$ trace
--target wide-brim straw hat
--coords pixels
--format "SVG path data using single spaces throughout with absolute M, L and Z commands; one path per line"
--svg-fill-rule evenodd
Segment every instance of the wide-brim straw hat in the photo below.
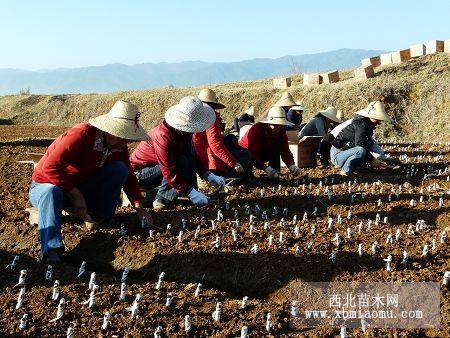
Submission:
M 198 97 L 188 96 L 182 98 L 179 103 L 169 108 L 165 114 L 165 121 L 172 127 L 183 132 L 194 133 L 202 132 L 210 128 L 214 123 L 216 119 L 216 114 L 213 109 L 207 104 L 202 102 Z
M 295 101 L 296 105 L 291 107 L 290 109 L 296 111 L 306 112 L 307 110 L 304 104 L 302 103 L 304 102 L 299 101 Z
M 89 119 L 89 124 L 102 131 L 123 139 L 136 141 L 145 140 L 149 140 L 150 138 L 146 132 L 139 123 L 139 119 L 140 113 L 136 105 L 126 101 L 117 101 L 108 113 Z
M 254 112 L 255 110 L 254 106 L 250 106 L 247 110 L 244 111 L 244 113 L 250 116 L 254 116 Z
M 332 106 L 330 106 L 325 109 L 326 110 L 320 111 L 318 113 L 331 120 L 335 122 L 340 123 L 343 121 L 337 117 L 337 114 L 338 112 L 336 108 Z
M 296 106 L 297 104 L 289 92 L 285 92 L 281 97 L 274 105 L 274 107 L 289 107 Z
M 392 118 L 386 113 L 384 103 L 383 103 L 379 101 L 373 101 L 365 108 L 356 112 L 355 114 L 382 121 L 391 122 L 392 122 Z
M 262 123 L 270 124 L 274 125 L 278 125 L 293 126 L 294 124 L 290 122 L 286 119 L 286 114 L 283 108 L 281 107 L 272 107 L 268 112 L 268 114 L 266 118 L 260 121 Z
M 226 108 L 224 107 L 226 106 L 219 102 L 216 94 L 213 90 L 209 89 L 202 89 L 198 95 L 198 97 L 202 102 L 207 103 L 213 107 L 215 109 L 221 109 Z

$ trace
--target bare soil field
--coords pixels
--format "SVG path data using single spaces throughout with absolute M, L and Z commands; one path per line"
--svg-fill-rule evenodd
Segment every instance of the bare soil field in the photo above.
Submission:
M 16 163 L 27 158 L 26 152 L 44 152 L 46 147 L 32 141 L 14 142 L 17 138 L 54 137 L 64 129 L 49 127 L 0 126 L 0 217 L 0 336 L 65 336 L 68 328 L 73 328 L 74 337 L 112 336 L 143 337 L 152 336 L 159 325 L 162 337 L 239 337 L 242 326 L 248 326 L 248 337 L 339 337 L 340 329 L 316 328 L 297 330 L 290 326 L 290 289 L 294 283 L 342 281 L 388 282 L 433 281 L 441 283 L 440 305 L 441 325 L 440 329 L 368 329 L 365 333 L 360 329 L 347 329 L 348 337 L 450 337 L 450 289 L 442 285 L 444 272 L 449 269 L 448 237 L 442 244 L 440 240 L 443 231 L 450 235 L 449 144 L 383 144 L 391 156 L 400 157 L 403 163 L 399 168 L 381 170 L 350 177 L 340 177 L 336 169 L 324 168 L 302 169 L 300 176 L 295 178 L 284 175 L 279 183 L 256 178 L 231 193 L 208 191 L 216 203 L 199 209 L 189 206 L 180 206 L 154 214 L 155 226 L 151 235 L 143 235 L 137 218 L 129 208 L 119 207 L 115 226 L 89 233 L 80 221 L 64 216 L 63 235 L 67 249 L 63 266 L 53 266 L 52 282 L 45 280 L 47 266 L 37 263 L 39 245 L 36 228 L 27 222 L 28 190 L 32 172 L 32 165 Z M 53 280 L 60 280 L 60 296 L 66 300 L 63 317 L 55 322 L 50 322 L 56 315 L 59 300 L 52 300 Z M 91 272 L 96 272 L 98 289 L 95 305 L 91 308 L 81 303 L 89 298 L 88 286 Z M 27 269 L 26 289 L 21 307 L 16 309 L 20 287 L 15 287 L 22 269 Z M 125 300 L 119 301 L 122 272 L 126 267 L 130 269 L 126 284 Z M 125 309 L 131 305 L 139 292 L 142 298 L 137 314 L 133 317 Z M 214 321 L 212 315 L 219 301 L 222 305 L 220 321 Z M 103 315 L 108 311 L 111 315 L 109 327 L 102 331 Z M 271 314 L 272 327 L 269 333 L 265 328 L 267 312 Z M 19 323 L 24 313 L 28 314 L 27 326 L 20 330 Z M 186 314 L 190 316 L 191 329 L 186 335 L 184 323 Z M 392 254 L 392 270 L 387 272 L 385 260 Z M 401 264 L 403 250 L 408 250 L 409 263 Z M 6 269 L 16 255 L 20 256 L 14 269 Z M 86 272 L 78 278 L 79 266 L 86 261 Z M 361 258 L 357 252 L 358 244 L 363 244 L 364 253 Z M 244 296 L 248 296 L 248 305 L 242 310 L 241 303 Z M 422 256 L 425 243 L 429 245 L 429 255 Z M 160 288 L 155 288 L 162 271 L 164 275 Z M 332 240 L 336 233 L 341 237 L 339 246 Z M 337 252 L 335 264 L 329 259 L 332 252 Z M 256 217 L 250 230 L 249 213 Z M 418 229 L 417 220 L 424 220 L 426 225 Z M 376 240 L 378 245 L 374 254 L 370 247 Z M 328 229 L 328 217 L 333 219 L 332 230 Z M 394 238 L 392 243 L 385 242 L 390 233 Z M 198 283 L 202 284 L 199 295 L 195 295 Z M 167 296 L 172 298 L 172 305 L 166 306 Z M 394 239 L 398 228 L 400 232 L 399 240 Z M 256 243 L 258 253 L 251 251 Z M 127 230 L 121 233 L 121 224 Z M 353 234 L 347 236 L 348 227 Z M 223 216 L 218 218 L 219 209 Z

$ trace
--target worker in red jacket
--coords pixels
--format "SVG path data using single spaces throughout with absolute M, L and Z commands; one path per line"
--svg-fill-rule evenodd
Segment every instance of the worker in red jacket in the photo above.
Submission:
M 218 101 L 216 94 L 212 89 L 204 89 L 200 91 L 198 98 L 204 103 L 211 107 L 215 111 L 216 119 L 215 123 L 206 131 L 194 134 L 192 139 L 195 151 L 202 163 L 203 167 L 219 175 L 226 177 L 241 178 L 250 171 L 252 167 L 251 162 L 251 156 L 249 151 L 238 146 L 237 140 L 233 134 L 227 137 L 234 137 L 235 141 L 229 139 L 226 147 L 222 137 L 222 120 L 218 110 L 226 107 Z
M 129 160 L 127 142 L 131 141 L 147 139 L 146 131 L 138 124 L 139 111 L 135 105 L 124 101 L 117 101 L 109 113 L 90 119 L 88 123 L 83 123 L 76 125 L 57 138 L 48 148 L 45 154 L 39 162 L 33 173 L 29 196 L 32 205 L 38 209 L 38 227 L 43 261 L 50 263 L 60 262 L 64 248 L 61 232 L 61 216 L 63 208 L 69 207 L 73 214 L 88 222 L 96 224 L 111 223 L 120 198 L 122 186 L 141 219 L 146 219 L 148 223 L 152 222 L 151 216 L 141 206 L 140 190 Z
M 217 188 L 223 188 L 225 184 L 223 177 L 217 176 L 203 167 L 193 148 L 192 141 L 192 134 L 204 131 L 213 125 L 216 117 L 213 109 L 195 97 L 184 97 L 175 105 L 168 109 L 162 122 L 148 133 L 152 140 L 140 142 L 130 159 L 140 185 L 146 188 L 159 187 L 152 207 L 157 211 L 165 208 L 176 200 L 179 195 L 188 195 L 194 205 L 204 205 L 208 204 L 208 198 L 201 192 L 197 190 L 197 173 L 203 178 Z
M 279 178 L 280 168 L 280 155 L 290 172 L 295 175 L 299 173 L 299 169 L 295 164 L 293 156 L 289 148 L 288 142 L 288 138 L 286 134 L 286 126 L 293 125 L 286 118 L 286 114 L 283 108 L 279 107 L 273 107 L 268 111 L 267 118 L 253 125 L 239 141 L 239 145 L 247 149 L 251 152 L 253 163 L 255 167 L 266 172 L 269 178 L 275 179 Z

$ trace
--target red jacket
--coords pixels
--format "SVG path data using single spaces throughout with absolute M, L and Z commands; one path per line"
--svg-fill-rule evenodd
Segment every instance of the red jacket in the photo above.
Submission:
M 289 166 L 295 163 L 294 160 L 293 155 L 289 149 L 288 138 L 285 131 L 281 133 L 276 133 L 270 128 L 269 124 L 261 123 L 255 123 L 239 141 L 239 145 L 244 148 L 249 150 L 252 156 L 254 162 L 254 166 L 259 169 L 264 169 L 266 164 L 263 164 L 269 160 L 269 154 L 279 153 L 284 163 Z
M 85 182 L 97 169 L 110 162 L 119 160 L 124 162 L 129 169 L 129 175 L 124 190 L 132 203 L 140 202 L 141 198 L 140 190 L 129 160 L 129 153 L 127 148 L 120 150 L 108 151 L 103 145 L 103 137 L 104 133 L 98 129 L 86 123 L 82 123 L 74 126 L 58 137 L 48 148 L 45 154 L 39 162 L 33 173 L 32 180 L 38 183 L 51 183 L 61 188 L 65 191 L 69 191 L 81 183 Z
M 179 156 L 193 151 L 192 144 L 192 134 L 184 133 L 173 128 L 164 121 L 147 133 L 152 139 L 148 141 L 141 141 L 132 154 L 130 158 L 131 163 L 135 171 L 140 170 L 145 167 L 159 165 L 163 176 L 172 187 L 179 193 L 189 192 L 193 188 L 192 184 L 188 183 L 177 170 L 175 163 L 175 158 Z M 198 168 L 202 171 L 201 163 L 196 163 Z
M 236 160 L 223 143 L 222 137 L 221 126 L 222 120 L 220 114 L 216 111 L 216 121 L 209 129 L 204 132 L 194 134 L 192 140 L 196 154 L 198 155 L 204 168 L 211 170 L 216 170 L 225 172 L 236 165 Z

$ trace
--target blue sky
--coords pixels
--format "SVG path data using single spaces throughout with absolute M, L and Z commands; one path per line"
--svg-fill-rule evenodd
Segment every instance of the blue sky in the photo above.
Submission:
M 347 47 L 352 48 L 394 50 L 436 38 L 441 39 L 450 39 L 450 0 L 422 1 L 407 0 L 296 1 L 236 0 L 216 1 L 190 0 L 146 0 L 77 0 L 0 0 L 0 68 L 44 69 L 63 67 L 78 67 L 119 62 L 129 64 L 148 62 L 176 62 L 188 60 L 219 61 L 235 61 L 259 57 L 276 57 L 326 51 Z

